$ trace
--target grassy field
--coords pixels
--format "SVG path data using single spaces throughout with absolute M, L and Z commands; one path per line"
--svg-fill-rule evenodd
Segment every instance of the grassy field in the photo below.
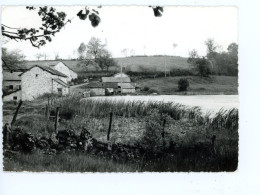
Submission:
M 59 130 L 72 129 L 78 136 L 84 126 L 92 135 L 95 139 L 106 143 L 106 136 L 109 123 L 109 113 L 114 112 L 111 133 L 111 143 L 133 145 L 137 143 L 144 144 L 144 147 L 153 148 L 161 147 L 162 142 L 160 129 L 162 117 L 167 120 L 164 127 L 165 135 L 165 147 L 172 142 L 179 148 L 177 152 L 152 159 L 146 159 L 140 158 L 134 161 L 122 159 L 113 159 L 98 155 L 98 156 L 75 151 L 58 153 L 54 155 L 45 154 L 37 150 L 29 154 L 19 152 L 11 155 L 4 158 L 4 171 L 59 171 L 82 172 L 129 172 L 158 171 L 162 172 L 167 171 L 233 171 L 237 169 L 238 151 L 238 113 L 236 109 L 229 112 L 221 111 L 213 118 L 201 115 L 199 108 L 188 109 L 182 106 L 169 103 L 150 103 L 145 105 L 141 102 L 125 103 L 108 102 L 104 101 L 100 102 L 92 100 L 86 101 L 82 101 L 77 97 L 69 97 L 64 99 L 58 100 L 52 108 L 54 110 L 56 104 L 61 106 L 60 112 L 60 116 L 68 119 L 60 121 Z M 30 132 L 36 137 L 50 137 L 54 132 L 54 122 L 49 122 L 47 126 L 44 116 L 44 112 L 40 109 L 42 100 L 36 100 L 33 102 L 26 102 L 20 110 L 21 115 L 15 123 L 13 128 L 18 127 L 22 127 L 25 131 Z M 13 109 L 12 104 L 4 104 L 4 110 Z M 213 150 L 211 143 L 214 136 L 216 137 Z
M 184 76 L 180 77 L 168 77 L 164 78 L 146 79 L 138 80 L 136 83 L 142 87 L 147 86 L 152 89 L 156 90 L 162 95 L 170 95 L 179 94 L 178 89 L 178 80 L 181 78 L 187 78 L 189 82 L 189 87 L 187 91 L 187 94 L 238 94 L 238 77 L 224 76 L 212 76 L 208 78 L 201 77 L 197 76 Z

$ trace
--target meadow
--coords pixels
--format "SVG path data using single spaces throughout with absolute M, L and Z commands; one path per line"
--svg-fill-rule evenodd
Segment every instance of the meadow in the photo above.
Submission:
M 110 141 L 113 144 L 123 144 L 129 146 L 141 145 L 146 150 L 159 155 L 151 158 L 141 156 L 134 159 L 124 158 L 126 157 L 115 158 L 105 155 L 75 151 L 60 152 L 54 155 L 48 155 L 36 150 L 30 153 L 18 153 L 4 158 L 4 171 L 60 171 L 83 172 L 132 172 L 155 171 L 159 172 L 172 171 L 234 171 L 237 169 L 238 157 L 238 109 L 224 110 L 220 110 L 213 118 L 208 115 L 202 115 L 200 108 L 196 107 L 190 108 L 178 104 L 157 102 L 150 102 L 145 104 L 141 101 L 133 102 L 118 102 L 89 100 L 83 101 L 77 96 L 70 96 L 56 101 L 52 108 L 53 111 L 57 105 L 61 106 L 60 111 L 60 116 L 63 120 L 60 122 L 58 130 L 70 129 L 74 131 L 76 135 L 79 135 L 83 127 L 87 129 L 95 139 L 103 143 L 107 143 L 107 131 L 109 127 L 109 116 L 112 111 L 113 117 L 111 128 Z M 47 122 L 44 116 L 44 110 L 40 109 L 44 106 L 35 102 L 31 104 L 27 102 L 20 112 L 23 113 L 15 123 L 13 128 L 20 127 L 27 131 L 32 133 L 35 137 L 47 137 L 54 133 L 54 123 L 51 121 Z M 6 111 L 11 106 L 7 104 L 3 106 Z M 27 107 L 34 107 L 29 113 Z

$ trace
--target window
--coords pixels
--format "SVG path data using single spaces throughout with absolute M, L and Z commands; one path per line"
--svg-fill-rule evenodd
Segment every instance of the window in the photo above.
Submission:
M 11 85 L 10 84 L 9 89 L 13 89 L 13 85 Z
M 21 89 L 21 85 L 17 85 L 17 87 L 16 85 L 17 89 L 21 90 L 19 89 Z
M 13 100 L 17 100 L 17 96 L 13 96 Z
M 38 74 L 34 75 L 37 77 L 35 78 L 38 78 Z

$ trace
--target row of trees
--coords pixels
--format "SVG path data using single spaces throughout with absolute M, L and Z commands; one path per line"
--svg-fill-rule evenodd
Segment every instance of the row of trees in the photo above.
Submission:
M 194 67 L 195 71 L 197 71 L 199 75 L 203 76 L 207 76 L 212 73 L 215 74 L 222 75 L 226 75 L 237 76 L 238 74 L 238 45 L 235 43 L 231 43 L 228 47 L 226 53 L 225 51 L 219 52 L 217 50 L 220 46 L 216 44 L 216 42 L 212 39 L 206 39 L 205 44 L 207 48 L 207 52 L 206 56 L 200 57 L 196 49 L 193 49 L 193 50 L 189 52 L 189 57 L 187 61 L 189 63 Z

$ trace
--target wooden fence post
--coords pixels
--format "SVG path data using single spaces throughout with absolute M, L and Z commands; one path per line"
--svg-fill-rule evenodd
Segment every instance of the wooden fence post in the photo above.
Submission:
M 111 140 L 110 139 L 110 134 L 112 122 L 112 118 L 113 114 L 114 113 L 110 112 L 110 119 L 109 126 L 107 134 L 107 141 Z
M 12 120 L 11 125 L 12 126 L 16 120 L 18 113 L 19 110 L 22 104 L 22 100 L 21 99 L 17 107 L 14 115 Z
M 57 129 L 59 121 L 59 108 L 61 107 L 57 107 L 56 110 L 55 124 L 55 131 L 57 134 Z

